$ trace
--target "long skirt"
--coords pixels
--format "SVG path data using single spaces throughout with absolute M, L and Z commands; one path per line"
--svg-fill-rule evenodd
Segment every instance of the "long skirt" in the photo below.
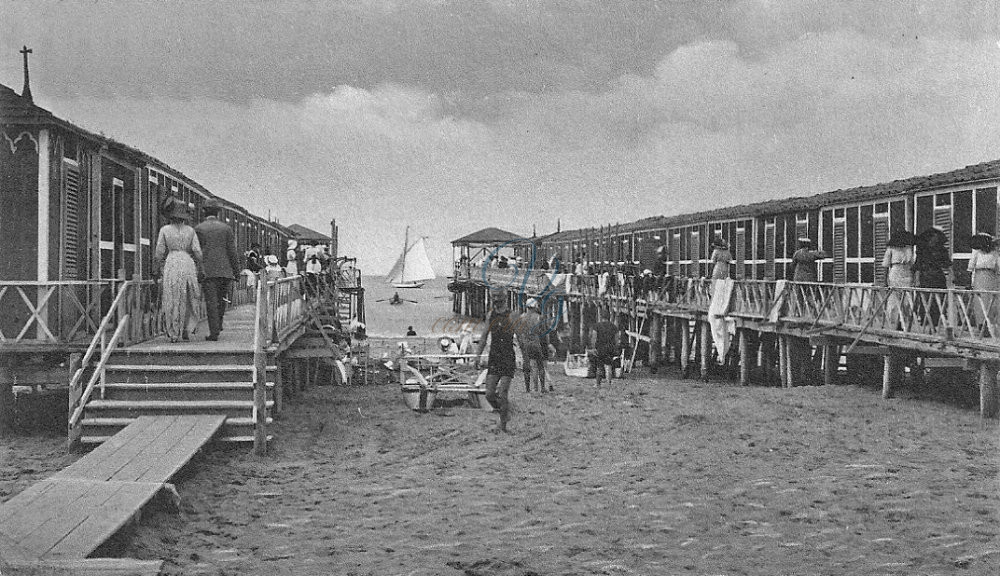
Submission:
M 168 337 L 172 340 L 177 340 L 187 333 L 193 332 L 197 322 L 195 311 L 202 298 L 195 264 L 188 252 L 172 251 L 166 257 L 163 270 L 162 309 L 164 314 L 165 328 Z
M 992 331 L 996 331 L 1000 322 L 1000 283 L 1000 277 L 995 271 L 988 269 L 982 269 L 975 272 L 972 289 L 978 292 L 972 300 L 972 320 L 980 325 L 980 329 L 989 327 Z M 996 334 L 989 334 L 995 337 Z

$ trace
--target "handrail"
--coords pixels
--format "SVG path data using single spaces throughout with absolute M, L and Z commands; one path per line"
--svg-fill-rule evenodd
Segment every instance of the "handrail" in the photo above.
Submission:
M 70 390 L 75 388 L 87 367 L 95 351 L 98 344 L 102 341 L 102 336 L 111 322 L 111 318 L 118 312 L 119 305 L 126 292 L 130 290 L 132 285 L 132 281 L 126 281 L 122 286 L 102 320 L 94 336 L 81 361 L 81 365 L 70 381 L 69 386 Z
M 107 344 L 89 381 L 86 388 L 77 403 L 77 405 L 69 420 L 69 426 L 71 429 L 76 426 L 90 397 L 97 382 L 101 377 L 103 369 L 114 350 L 119 339 L 122 333 L 128 324 L 129 316 L 127 313 L 120 320 L 115 331 L 110 340 Z
M 253 378 L 254 402 L 253 410 L 254 424 L 254 450 L 256 454 L 263 455 L 266 451 L 266 354 L 264 348 L 264 328 L 261 324 L 266 324 L 267 302 L 266 292 L 267 286 L 266 276 L 262 271 L 258 277 L 254 319 Z

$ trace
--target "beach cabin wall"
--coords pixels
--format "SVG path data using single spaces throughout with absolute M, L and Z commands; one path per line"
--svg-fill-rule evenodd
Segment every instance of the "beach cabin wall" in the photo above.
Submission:
M 953 255 L 953 277 L 958 285 L 967 285 L 970 281 L 967 265 L 972 252 L 969 243 L 971 236 L 977 232 L 985 232 L 995 235 L 997 230 L 997 180 L 969 185 L 953 186 L 941 189 L 920 192 L 914 195 L 914 229 L 916 233 L 933 226 L 943 229 L 948 239 L 948 243 Z
M 880 266 L 890 231 L 897 229 L 911 229 L 906 216 L 908 212 L 906 197 L 880 199 L 859 203 L 827 207 L 820 211 L 821 230 L 819 248 L 827 253 L 829 258 L 821 262 L 819 269 L 821 281 L 860 283 L 884 282 L 886 271 Z

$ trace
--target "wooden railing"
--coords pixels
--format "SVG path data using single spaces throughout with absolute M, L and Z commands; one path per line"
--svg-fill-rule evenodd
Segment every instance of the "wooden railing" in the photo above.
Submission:
M 133 288 L 133 282 L 126 281 L 121 286 L 108 311 L 102 319 L 91 342 L 81 360 L 69 383 L 70 415 L 68 422 L 68 434 L 70 448 L 78 441 L 80 433 L 80 421 L 85 406 L 92 394 L 95 386 L 100 382 L 102 398 L 104 394 L 105 378 L 105 366 L 112 352 L 127 331 L 130 315 L 126 314 L 119 316 L 123 303 Z M 89 368 L 94 355 L 100 349 L 100 358 L 93 368 L 86 386 L 81 388 L 80 382 Z M 112 335 L 108 338 L 108 330 L 117 316 L 117 325 Z
M 279 342 L 298 328 L 304 313 L 304 303 L 302 286 L 303 278 L 299 276 L 291 276 L 266 282 L 265 299 L 267 313 L 265 317 L 266 327 L 265 333 L 271 343 Z
M 98 281 L 57 281 L 45 282 L 23 281 L 0 281 L 0 309 L 4 310 L 0 322 L 0 345 L 33 344 L 63 344 L 88 342 L 96 332 L 102 315 L 102 302 L 108 301 L 116 283 L 110 280 Z

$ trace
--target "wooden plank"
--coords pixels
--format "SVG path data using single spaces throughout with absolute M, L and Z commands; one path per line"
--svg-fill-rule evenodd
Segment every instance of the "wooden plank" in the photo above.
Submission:
M 119 484 L 112 484 L 105 482 L 89 480 L 55 480 L 63 490 L 77 495 L 72 503 L 57 509 L 51 508 L 39 512 L 39 517 L 46 516 L 45 520 L 18 539 L 25 550 L 37 557 L 41 557 L 79 526 L 84 523 L 93 515 L 98 514 L 101 508 L 116 497 L 123 487 Z
M 36 483 L 13 497 L 2 505 L 0 505 L 0 533 L 5 525 L 24 508 L 30 506 L 35 499 L 45 494 L 50 489 L 54 487 L 50 484 Z
M 86 521 L 78 525 L 57 544 L 45 554 L 43 558 L 84 558 L 93 551 L 116 532 L 161 489 L 163 485 L 154 482 L 144 483 L 129 482 L 119 483 L 104 482 L 108 486 L 117 485 L 121 487 L 115 492 L 115 498 L 107 502 L 88 517 Z
M 148 420 L 147 432 L 136 437 L 129 443 L 119 448 L 113 455 L 98 462 L 89 472 L 89 477 L 101 480 L 109 480 L 122 468 L 128 465 L 128 463 L 137 458 L 142 458 L 144 453 L 161 438 L 166 437 L 170 429 L 177 425 L 177 416 L 162 416 L 160 417 L 149 417 L 153 421 Z
M 197 420 L 185 438 L 178 442 L 167 456 L 155 462 L 136 480 L 157 482 L 168 480 L 190 461 L 194 456 L 222 427 L 226 419 L 225 415 L 193 417 Z
M 172 422 L 177 417 L 171 416 L 160 417 L 146 416 L 141 416 L 133 422 L 79 460 L 65 469 L 55 474 L 52 478 L 78 478 L 109 479 L 110 476 L 105 477 L 106 468 L 121 460 L 123 451 L 128 452 L 134 450 L 134 443 L 147 443 L 162 433 Z
M 94 558 L 90 559 L 29 561 L 16 561 L 9 564 L 10 576 L 157 576 L 162 570 L 163 560 L 140 560 L 125 558 Z
M 177 442 L 181 441 L 196 424 L 196 419 L 181 417 L 176 417 L 169 427 L 153 441 L 143 446 L 125 463 L 113 472 L 108 479 L 115 481 L 136 481 L 156 462 L 164 458 Z

